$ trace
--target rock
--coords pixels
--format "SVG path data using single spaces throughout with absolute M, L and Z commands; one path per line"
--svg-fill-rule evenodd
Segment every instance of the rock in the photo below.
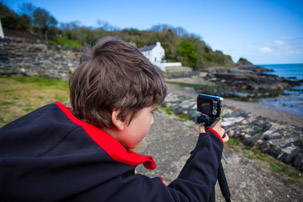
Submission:
M 292 162 L 293 166 L 298 167 L 302 164 L 303 164 L 303 152 L 299 152 L 301 153 L 297 153 L 299 154 L 295 156 Z
M 297 147 L 298 148 L 293 149 L 291 153 L 290 154 L 286 154 L 283 159 L 283 162 L 287 164 L 290 164 L 295 157 L 302 151 L 301 148 Z
M 264 153 L 266 152 L 268 148 L 267 149 L 268 146 L 267 141 L 265 141 L 260 145 L 259 149 Z
M 265 74 L 263 73 L 270 70 L 252 65 L 245 65 L 234 68 L 210 68 L 208 71 L 207 77 L 209 81 L 214 82 L 220 86 L 218 89 L 215 89 L 215 94 L 225 97 L 236 97 L 244 99 L 264 97 L 268 97 L 277 93 L 282 93 L 285 89 L 289 89 L 293 86 L 298 85 L 302 85 L 303 81 L 299 81 L 289 80 L 273 75 Z M 211 93 L 208 89 L 196 88 L 197 92 Z M 214 91 L 213 89 L 210 91 Z
M 233 138 L 235 135 L 235 131 L 233 130 L 229 130 L 227 133 L 230 138 Z
M 224 118 L 224 121 L 222 123 L 222 127 L 225 127 L 236 124 L 236 123 L 240 122 L 245 118 L 241 117 L 231 117 L 229 118 Z
M 183 111 L 181 107 L 180 108 L 178 104 L 175 104 L 171 106 L 171 110 L 175 113 L 177 114 L 181 114 Z
M 236 64 L 236 66 L 253 66 L 253 64 L 246 59 L 241 57 L 240 58 Z
M 253 147 L 258 140 L 260 140 L 258 138 L 263 134 L 261 133 L 257 134 L 256 134 L 248 138 L 244 141 L 244 144 L 247 146 Z

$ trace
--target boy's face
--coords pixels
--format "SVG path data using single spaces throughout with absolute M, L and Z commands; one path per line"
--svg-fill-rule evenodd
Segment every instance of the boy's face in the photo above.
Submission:
M 124 129 L 119 131 L 116 137 L 117 140 L 128 149 L 134 149 L 147 134 L 150 128 L 150 127 L 154 122 L 153 113 L 156 109 L 156 105 L 148 107 L 146 107 L 140 110 L 135 116 L 132 120 L 129 125 L 125 122 Z

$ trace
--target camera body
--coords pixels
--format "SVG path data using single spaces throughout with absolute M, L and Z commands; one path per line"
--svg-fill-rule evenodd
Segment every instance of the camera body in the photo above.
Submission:
M 223 113 L 223 98 L 221 97 L 203 94 L 199 94 L 197 98 L 197 110 L 202 113 L 201 115 L 197 117 L 197 121 L 198 123 L 202 123 L 204 124 L 206 128 L 211 128 L 218 120 L 222 119 Z

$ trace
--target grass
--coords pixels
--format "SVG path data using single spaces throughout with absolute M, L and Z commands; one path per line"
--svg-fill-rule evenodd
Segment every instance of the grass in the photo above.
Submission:
M 226 143 L 225 143 L 228 147 L 233 148 L 233 149 L 235 152 L 239 152 L 240 151 L 239 140 L 235 138 L 230 138 L 228 142 Z
M 169 115 L 172 115 L 173 113 L 170 107 L 164 107 L 160 105 L 157 107 L 160 111 L 162 111 Z
M 14 77 L 0 76 L 0 127 L 2 127 L 6 124 L 44 105 L 52 103 L 56 101 L 62 102 L 65 105 L 68 101 L 69 93 L 68 82 L 53 79 L 37 77 Z
M 180 121 L 185 121 L 189 120 L 189 116 L 188 115 L 180 114 L 181 115 L 176 115 L 178 116 Z
M 173 114 L 173 112 L 170 107 L 164 107 L 160 105 L 157 107 L 160 111 L 162 111 L 166 113 L 166 114 L 171 115 Z M 180 114 L 175 114 L 179 119 L 181 121 L 185 121 L 189 120 L 189 116 L 188 115 Z
M 82 48 L 83 46 L 83 45 L 76 41 L 70 40 L 62 37 L 58 37 L 52 42 L 50 43 L 58 44 L 62 46 L 71 47 L 71 48 L 75 47 L 79 47 Z

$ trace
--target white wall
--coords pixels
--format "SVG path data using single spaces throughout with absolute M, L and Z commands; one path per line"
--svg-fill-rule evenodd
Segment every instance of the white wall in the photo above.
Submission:
M 142 52 L 143 55 L 148 58 L 151 63 L 157 66 L 164 72 L 166 71 L 166 67 L 178 66 L 182 66 L 182 63 L 180 62 L 166 63 L 162 61 L 165 56 L 165 51 L 163 47 L 161 46 L 160 42 L 157 42 L 155 47 L 151 50 Z
M 2 26 L 1 19 L 0 20 L 0 38 L 4 38 L 4 35 Z
M 182 66 L 182 63 L 180 62 L 172 62 L 170 63 L 161 63 L 165 66 L 163 67 L 171 67 L 178 66 Z
M 151 54 L 150 61 L 155 62 L 162 62 L 163 57 L 164 59 L 165 53 L 164 49 L 161 45 L 160 42 L 157 42 L 155 47 L 152 49 Z
M 152 62 L 161 63 L 163 58 L 164 58 L 165 54 L 164 48 L 161 46 L 160 42 L 157 42 L 155 47 L 151 50 L 142 52 L 142 54 L 150 60 L 150 62 Z

